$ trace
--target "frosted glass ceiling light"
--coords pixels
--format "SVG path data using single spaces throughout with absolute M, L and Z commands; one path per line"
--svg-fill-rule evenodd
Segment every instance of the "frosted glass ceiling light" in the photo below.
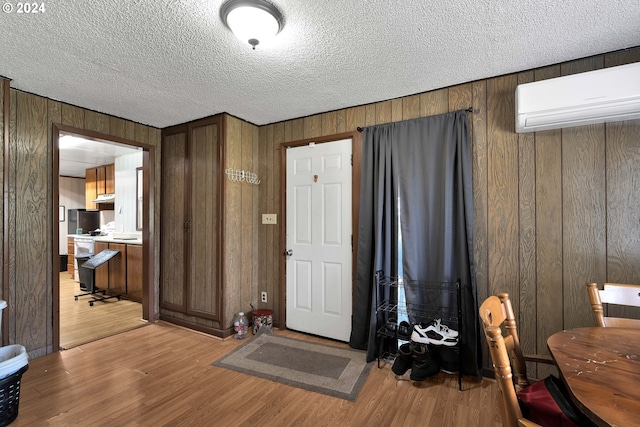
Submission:
M 284 19 L 282 14 L 273 4 L 266 0 L 229 0 L 222 5 L 220 11 L 220 16 L 223 22 L 230 28 L 237 38 L 244 42 L 248 42 L 254 49 L 259 43 L 264 42 L 272 38 L 281 31 L 284 25 Z

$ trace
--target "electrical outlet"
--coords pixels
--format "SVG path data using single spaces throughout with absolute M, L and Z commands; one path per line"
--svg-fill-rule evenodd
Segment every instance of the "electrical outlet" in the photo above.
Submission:
M 262 214 L 262 224 L 277 224 L 277 214 Z
M 267 303 L 267 292 L 261 292 L 261 302 L 263 303 Z

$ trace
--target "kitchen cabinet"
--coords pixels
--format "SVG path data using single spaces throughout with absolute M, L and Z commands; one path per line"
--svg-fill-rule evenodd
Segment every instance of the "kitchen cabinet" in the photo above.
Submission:
M 118 243 L 109 243 L 109 249 L 117 250 L 121 252 L 113 258 L 108 264 L 109 270 L 109 292 L 113 294 L 118 294 L 127 295 L 127 245 Z
M 111 194 L 115 193 L 115 164 L 110 164 L 92 168 L 86 169 L 85 174 L 85 202 L 86 208 L 91 210 L 98 209 L 100 210 L 113 209 L 113 204 L 95 204 L 90 202 L 102 194 Z
M 71 278 L 73 279 L 74 277 L 74 269 L 75 249 L 75 245 L 74 238 L 72 237 L 67 237 L 68 241 L 67 246 L 68 250 L 67 251 L 68 256 L 67 257 L 67 270 L 69 273 Z
M 127 285 L 127 295 L 129 299 L 140 302 L 142 301 L 143 275 L 143 249 L 142 245 L 127 245 L 127 252 L 126 260 L 127 268 L 126 273 L 127 277 L 126 281 Z
M 124 244 L 117 243 L 99 242 L 97 240 L 94 244 L 94 253 L 96 254 L 106 249 L 111 249 L 120 251 L 121 252 L 108 262 L 96 268 L 94 279 L 96 287 L 101 290 L 105 290 L 110 294 L 120 294 L 124 296 L 128 296 L 127 291 L 127 246 L 133 246 Z
M 191 123 L 168 128 L 163 131 L 161 230 L 160 315 L 162 319 L 218 335 L 222 333 L 221 323 L 222 318 L 221 263 L 221 204 L 220 199 L 222 184 L 222 117 L 216 116 Z

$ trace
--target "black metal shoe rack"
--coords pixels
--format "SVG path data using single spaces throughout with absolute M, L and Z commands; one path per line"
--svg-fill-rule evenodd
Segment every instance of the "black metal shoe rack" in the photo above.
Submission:
M 422 294 L 427 296 L 427 301 L 420 304 L 406 303 L 406 307 L 399 307 L 397 301 L 399 282 L 397 277 L 384 276 L 383 271 L 378 271 L 375 276 L 375 290 L 378 348 L 377 362 L 380 369 L 381 367 L 380 361 L 396 355 L 381 351 L 383 343 L 387 340 L 400 340 L 409 341 L 410 337 L 399 336 L 396 331 L 387 330 L 386 324 L 388 320 L 393 318 L 398 319 L 399 314 L 409 315 L 412 321 L 411 325 L 422 322 L 427 323 L 435 319 L 440 318 L 444 324 L 459 332 L 458 341 L 455 346 L 445 346 L 457 352 L 458 368 L 458 388 L 462 391 L 463 363 L 462 352 L 460 348 L 464 335 L 462 329 L 462 311 L 460 282 L 444 282 L 412 281 L 402 283 L 405 291 L 411 287 L 419 288 Z M 449 307 L 445 307 L 443 301 L 449 301 Z M 394 299 L 389 297 L 395 295 Z

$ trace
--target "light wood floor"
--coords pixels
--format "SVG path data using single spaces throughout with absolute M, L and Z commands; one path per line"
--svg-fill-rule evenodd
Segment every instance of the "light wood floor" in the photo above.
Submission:
M 150 325 L 29 361 L 29 369 L 22 378 L 19 415 L 13 426 L 299 426 L 481 426 L 500 427 L 495 381 L 487 379 L 477 383 L 474 379 L 465 379 L 462 392 L 458 391 L 456 377 L 444 374 L 420 383 L 396 380 L 388 364 L 379 369 L 374 366 L 357 400 L 352 402 L 303 390 L 212 366 L 213 362 L 246 341 L 238 341 L 231 337 L 224 340 L 159 321 Z M 285 336 L 322 342 L 323 340 L 290 331 L 274 331 Z
M 66 349 L 148 324 L 142 320 L 142 304 L 126 300 L 113 299 L 101 302 L 96 302 L 91 307 L 88 302 L 92 297 L 88 295 L 79 297 L 75 302 L 74 295 L 80 294 L 79 284 L 72 279 L 68 272 L 60 272 L 60 348 Z

